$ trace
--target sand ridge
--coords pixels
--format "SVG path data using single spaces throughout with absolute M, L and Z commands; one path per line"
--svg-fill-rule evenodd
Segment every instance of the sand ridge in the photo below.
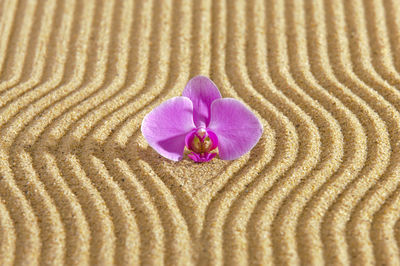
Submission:
M 66 0 L 56 1 L 0 0 L 0 154 L 0 265 L 139 265 L 297 265 L 347 264 L 370 265 L 400 265 L 400 19 L 400 4 L 393 0 L 370 1 L 362 0 L 313 1 L 279 0 L 196 1 L 176 0 Z M 147 113 L 166 99 L 180 95 L 187 81 L 195 75 L 208 75 L 216 84 L 224 97 L 234 97 L 244 102 L 263 121 L 264 133 L 260 141 L 250 153 L 235 161 L 223 161 L 217 158 L 205 164 L 196 164 L 187 158 L 177 163 L 164 159 L 148 146 L 140 131 L 141 121 Z

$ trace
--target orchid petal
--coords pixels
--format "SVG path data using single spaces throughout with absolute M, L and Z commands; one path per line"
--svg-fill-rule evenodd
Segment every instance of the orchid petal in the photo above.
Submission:
M 216 85 L 208 78 L 203 76 L 196 76 L 189 81 L 186 86 L 182 94 L 184 96 L 188 97 L 193 103 L 193 118 L 194 122 L 197 127 L 205 127 L 209 124 L 210 118 L 210 108 L 213 101 L 222 97 Z
M 147 114 L 142 123 L 141 130 L 143 135 L 151 147 L 164 157 L 174 161 L 182 160 L 185 144 L 185 138 L 187 134 L 195 128 L 193 121 L 193 105 L 189 98 L 180 96 L 181 97 L 175 97 L 164 102 Z
M 253 113 L 242 103 L 236 99 L 228 98 L 222 98 L 214 101 L 211 106 L 211 120 L 208 128 L 214 132 L 218 137 L 218 149 L 220 158 L 224 160 L 233 160 L 243 155 L 251 150 L 256 144 L 262 135 L 263 129 L 261 123 Z

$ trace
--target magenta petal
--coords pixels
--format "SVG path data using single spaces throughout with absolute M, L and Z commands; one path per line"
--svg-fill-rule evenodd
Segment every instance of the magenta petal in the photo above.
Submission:
M 216 134 L 218 138 L 219 157 L 224 160 L 233 160 L 243 155 L 251 150 L 256 145 L 262 134 L 263 129 L 261 123 L 257 118 L 244 104 L 237 100 L 230 98 L 224 98 L 213 101 L 211 108 L 211 120 L 208 128 Z
M 182 94 L 184 96 L 188 97 L 193 103 L 193 111 L 194 109 L 193 118 L 194 122 L 197 127 L 205 127 L 209 124 L 210 118 L 210 111 L 211 103 L 215 100 L 221 98 L 221 94 L 216 86 L 209 78 L 202 76 L 196 76 L 189 81 L 186 86 Z
M 175 97 L 164 102 L 147 114 L 142 123 L 141 130 L 143 135 L 151 147 L 163 156 L 171 160 L 177 161 L 182 159 L 185 145 L 185 138 L 188 133 L 194 129 L 193 116 L 193 106 L 191 101 L 186 97 L 179 96 L 181 97 Z

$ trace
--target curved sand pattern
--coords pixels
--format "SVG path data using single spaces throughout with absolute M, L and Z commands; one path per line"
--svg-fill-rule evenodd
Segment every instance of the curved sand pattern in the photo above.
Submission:
M 330 1 L 260 0 L 238 1 L 130 0 L 125 1 L 71 0 L 54 1 L 0 0 L 0 184 L 0 264 L 99 265 L 119 264 L 124 265 L 220 265 L 321 264 L 400 265 L 400 7 L 395 0 L 344 0 Z M 235 161 L 214 160 L 205 164 L 196 164 L 187 158 L 177 164 L 162 158 L 149 147 L 140 133 L 141 120 L 150 110 L 168 98 L 179 95 L 189 79 L 199 74 L 210 76 L 220 89 L 223 96 L 238 98 L 251 107 L 264 124 L 264 133 L 259 143 L 250 153 Z

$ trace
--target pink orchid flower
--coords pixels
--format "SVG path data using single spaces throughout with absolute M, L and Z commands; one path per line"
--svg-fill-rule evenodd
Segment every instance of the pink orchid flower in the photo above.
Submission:
M 177 162 L 183 158 L 185 146 L 192 152 L 187 156 L 196 162 L 207 162 L 216 156 L 216 152 L 210 152 L 218 148 L 220 159 L 227 160 L 233 160 L 247 153 L 256 145 L 262 134 L 263 128 L 256 116 L 241 102 L 232 98 L 223 98 L 215 84 L 205 76 L 196 76 L 188 82 L 181 96 L 172 98 L 164 102 L 149 113 L 143 120 L 141 130 L 143 135 L 151 147 L 164 157 Z

